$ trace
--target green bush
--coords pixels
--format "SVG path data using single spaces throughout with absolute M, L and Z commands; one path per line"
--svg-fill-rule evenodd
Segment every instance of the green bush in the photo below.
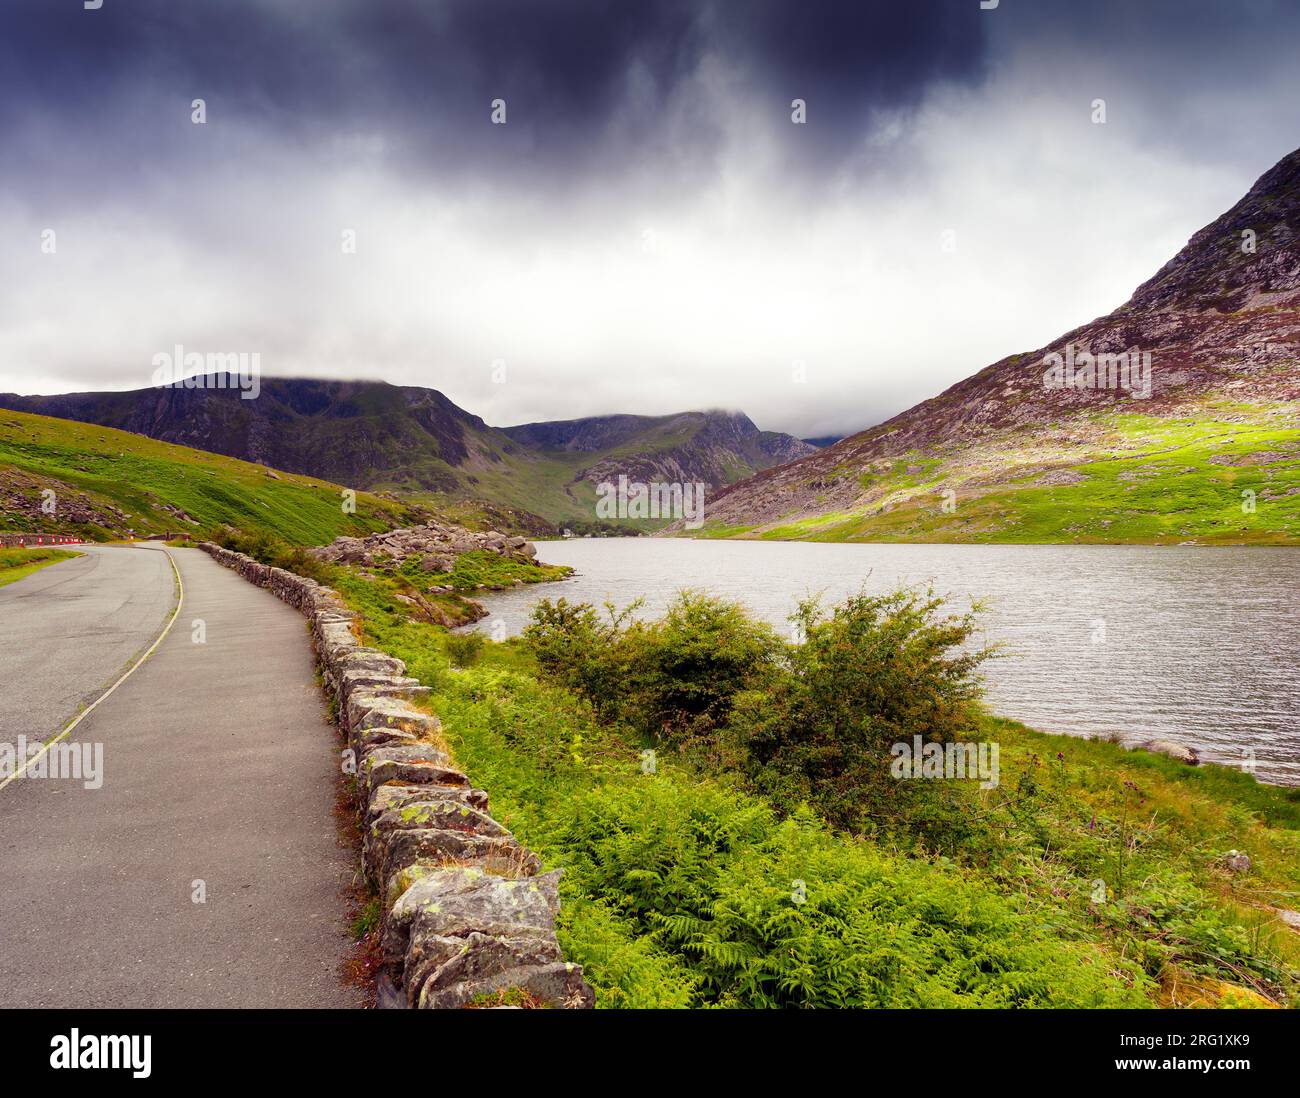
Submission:
M 445 650 L 451 663 L 458 668 L 466 668 L 474 666 L 481 659 L 487 640 L 481 633 L 473 632 L 448 633 L 444 643 Z
M 631 621 L 635 607 L 602 617 L 588 604 L 540 602 L 523 636 L 544 674 L 588 698 L 603 718 L 620 722 L 643 735 L 679 747 L 696 766 L 710 773 L 737 776 L 787 813 L 806 803 L 814 805 L 835 825 L 860 832 L 900 823 L 929 838 L 958 836 L 967 830 L 960 794 L 932 783 L 900 782 L 890 775 L 890 746 L 919 736 L 928 741 L 949 741 L 963 734 L 973 739 L 980 685 L 975 671 L 991 652 L 965 648 L 975 629 L 975 614 L 942 616 L 942 601 L 931 593 L 900 591 L 882 596 L 856 595 L 826 614 L 814 600 L 801 605 L 794 618 L 805 638 L 802 644 L 784 644 L 767 625 L 752 620 L 740 606 L 690 591 L 681 593 L 658 622 Z
M 264 564 L 281 568 L 328 585 L 336 575 L 336 569 L 312 556 L 303 546 L 295 545 L 265 529 L 250 531 L 240 530 L 227 526 L 219 526 L 210 531 L 207 540 L 232 551 L 242 553 Z
M 641 733 L 671 743 L 708 733 L 727 718 L 736 695 L 765 681 L 780 661 L 783 645 L 767 625 L 752 620 L 740 606 L 697 592 L 681 591 L 662 619 L 651 624 L 632 620 L 639 602 L 619 613 L 607 606 L 607 619 L 602 619 L 590 604 L 541 601 L 523 635 L 544 673 L 587 697 L 602 715 L 621 722 Z
M 573 604 L 561 597 L 556 602 L 543 598 L 534 608 L 531 620 L 522 635 L 542 672 L 553 681 L 583 695 L 603 714 L 614 715 L 620 705 L 622 674 L 618 643 L 624 618 L 617 615 L 609 607 L 609 621 L 602 620 L 592 605 L 587 603 Z M 635 603 L 625 614 L 630 614 L 636 607 Z
M 862 832 L 910 813 L 918 818 L 928 815 L 954 820 L 942 811 L 951 783 L 901 782 L 891 775 L 891 745 L 918 737 L 934 743 L 976 737 L 980 684 L 975 672 L 991 651 L 965 648 L 975 629 L 976 615 L 941 616 L 942 600 L 929 592 L 899 591 L 882 596 L 854 595 L 827 615 L 815 601 L 805 602 L 794 617 L 806 640 L 788 647 L 788 668 L 737 699 L 724 737 L 726 758 L 743 772 L 751 786 L 789 808 L 805 801 L 816 806 L 832 824 Z
M 753 621 L 739 605 L 687 590 L 678 595 L 660 622 L 630 629 L 623 639 L 629 662 L 640 669 L 634 703 L 639 707 L 638 720 L 630 722 L 670 740 L 675 730 L 710 729 L 727 719 L 736 696 L 743 690 L 755 688 L 769 680 L 785 647 L 766 624 Z

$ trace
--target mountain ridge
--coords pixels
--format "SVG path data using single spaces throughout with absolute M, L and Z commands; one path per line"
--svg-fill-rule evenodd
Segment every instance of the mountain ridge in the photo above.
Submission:
M 1297 149 L 1262 175 L 1239 202 L 1199 232 L 1116 310 L 1077 327 L 1036 351 L 1009 355 L 898 415 L 800 460 L 765 471 L 725 489 L 711 500 L 705 530 L 716 535 L 833 540 L 1212 540 L 1297 540 L 1300 445 L 1300 326 L 1300 153 Z M 1149 365 L 1150 396 L 1145 399 L 1118 386 L 1048 385 L 1052 357 Z M 1268 506 L 1236 515 L 1247 489 Z M 1180 493 L 1201 502 L 1190 509 L 1179 507 Z
M 133 391 L 26 397 L 0 393 L 0 408 L 90 423 L 361 488 L 454 500 L 476 499 L 540 515 L 550 522 L 595 518 L 596 485 L 623 474 L 632 479 L 707 483 L 711 492 L 764 468 L 813 452 L 813 447 L 789 435 L 760 431 L 744 413 L 719 410 L 682 412 L 666 416 L 610 415 L 497 428 L 455 404 L 438 390 L 376 382 L 263 377 L 257 399 L 243 399 L 237 386 L 163 386 Z

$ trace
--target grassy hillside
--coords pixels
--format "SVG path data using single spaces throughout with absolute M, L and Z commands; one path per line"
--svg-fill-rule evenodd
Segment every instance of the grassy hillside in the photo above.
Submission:
M 95 392 L 42 396 L 0 395 L 0 408 L 100 425 L 372 491 L 391 491 L 443 507 L 472 501 L 528 513 L 515 527 L 537 526 L 533 514 L 547 521 L 594 520 L 595 484 L 625 474 L 632 480 L 703 481 L 715 489 L 811 450 L 806 443 L 778 433 L 761 431 L 741 413 L 695 411 L 656 417 L 613 414 L 572 421 L 535 423 L 507 429 L 493 427 L 433 389 L 364 381 L 263 378 L 258 398 L 244 400 L 236 387 L 167 387 L 125 392 Z
M 378 385 L 356 400 L 356 420 L 324 420 L 311 426 L 313 459 L 351 448 L 369 454 L 374 468 L 355 474 L 375 491 L 389 491 L 443 513 L 517 511 L 512 527 L 529 528 L 531 514 L 558 525 L 596 521 L 596 483 L 626 475 L 632 480 L 700 480 L 722 487 L 770 465 L 774 459 L 764 455 L 759 446 L 785 437 L 762 431 L 751 438 L 737 438 L 719 430 L 719 422 L 729 426 L 726 415 L 694 412 L 662 417 L 617 416 L 595 418 L 617 420 L 624 426 L 602 442 L 578 450 L 545 444 L 547 424 L 527 425 L 534 430 L 489 428 L 471 417 L 458 424 L 459 446 L 439 452 L 419 443 L 419 430 L 393 404 L 400 389 Z M 642 520 L 635 525 L 642 531 L 663 526 L 667 520 Z M 393 421 L 406 424 L 399 433 L 389 426 Z
M 341 487 L 318 479 L 276 472 L 257 465 L 104 427 L 10 411 L 0 411 L 0 530 L 66 532 L 98 540 L 171 531 L 202 533 L 218 523 L 272 532 L 298 544 L 320 544 L 346 533 L 366 533 L 399 525 L 408 507 L 364 492 L 357 495 L 355 515 L 343 513 Z M 54 492 L 58 507 L 52 516 L 41 509 L 46 490 Z
M 1300 539 L 1300 203 L 1300 149 L 1267 171 L 1229 212 L 1201 230 L 1121 307 L 1066 333 L 1039 349 L 1007 356 L 893 418 L 799 461 L 758 474 L 714 497 L 706 521 L 711 535 L 842 540 L 1296 544 Z M 1247 230 L 1260 241 L 1258 250 L 1243 251 L 1239 243 Z
M 1300 404 L 1247 405 L 1224 400 L 1207 405 L 1200 414 L 1166 418 L 1132 413 L 1098 413 L 1032 436 L 1013 429 L 989 435 L 976 445 L 935 457 L 921 451 L 863 467 L 848 464 L 820 474 L 832 490 L 835 478 L 853 478 L 862 495 L 853 508 L 758 524 L 707 522 L 702 535 L 833 541 L 972 542 L 1120 542 L 1226 544 L 1300 544 Z

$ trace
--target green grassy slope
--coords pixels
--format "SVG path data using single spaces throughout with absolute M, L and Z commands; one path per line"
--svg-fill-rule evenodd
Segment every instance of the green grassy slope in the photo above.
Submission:
M 597 483 L 605 479 L 614 484 L 621 473 L 634 481 L 680 481 L 682 468 L 691 477 L 719 487 L 745 478 L 772 462 L 758 451 L 742 452 L 745 442 L 732 443 L 734 450 L 716 436 L 717 425 L 707 412 L 639 418 L 635 428 L 619 434 L 603 447 L 579 450 L 522 443 L 491 427 L 475 440 L 476 457 L 458 469 L 439 461 L 437 475 L 456 480 L 458 488 L 426 494 L 414 489 L 411 476 L 383 482 L 379 485 L 445 509 L 464 499 L 483 499 L 536 514 L 556 524 L 596 521 Z M 667 525 L 666 520 L 637 520 L 636 527 L 643 531 Z M 433 466 L 426 466 L 423 474 L 428 480 Z
M 864 496 L 854 508 L 758 524 L 707 522 L 703 536 L 839 541 L 1089 543 L 1300 544 L 1300 407 L 1288 403 L 1248 405 L 1222 401 L 1207 405 L 1200 414 L 1169 417 L 1101 412 L 1060 431 L 1031 436 L 1009 430 L 982 440 L 977 446 L 936 457 L 918 452 L 869 471 L 843 468 L 836 475 L 856 478 Z
M 0 530 L 68 532 L 99 540 L 172 531 L 200 533 L 219 523 L 272 532 L 298 544 L 321 544 L 343 533 L 367 533 L 400 524 L 407 515 L 405 506 L 367 493 L 357 493 L 355 514 L 344 513 L 342 488 L 319 479 L 269 471 L 265 467 L 100 426 L 10 411 L 0 411 Z M 52 516 L 41 509 L 45 490 L 54 491 L 57 507 Z

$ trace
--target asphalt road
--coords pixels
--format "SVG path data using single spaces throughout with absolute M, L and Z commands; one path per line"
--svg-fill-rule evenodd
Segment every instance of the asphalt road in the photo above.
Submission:
M 84 555 L 45 568 L 18 582 L 0 587 L 0 738 L 12 742 L 18 734 L 43 740 L 61 729 L 80 709 L 94 701 L 159 634 L 175 603 L 174 580 L 165 555 L 161 552 L 81 546 Z
M 184 583 L 184 604 L 174 628 L 152 656 L 73 730 L 69 743 L 102 747 L 102 784 L 96 789 L 75 778 L 23 777 L 0 791 L 0 1005 L 86 1007 L 360 1006 L 360 992 L 342 983 L 339 969 L 348 952 L 344 894 L 356 867 L 352 852 L 339 841 L 334 812 L 339 747 L 315 679 L 304 618 L 196 550 L 171 550 Z M 0 743 L 62 726 L 79 705 L 96 697 L 157 637 L 174 604 L 172 572 L 161 549 L 92 547 L 85 558 L 55 565 L 0 591 Z M 204 621 L 205 643 L 194 642 L 197 619 Z

